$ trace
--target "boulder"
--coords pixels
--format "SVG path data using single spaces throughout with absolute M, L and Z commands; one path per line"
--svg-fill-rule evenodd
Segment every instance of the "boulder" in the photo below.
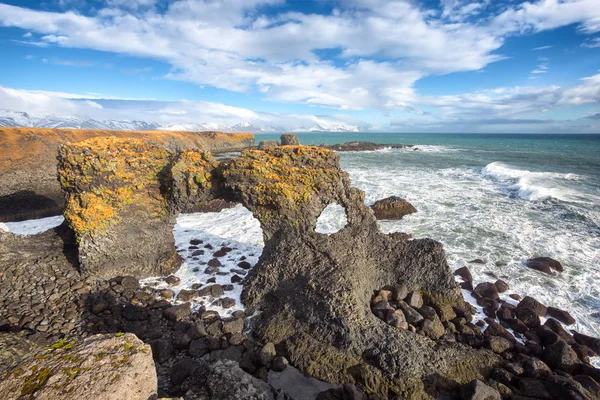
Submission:
M 505 281 L 501 280 L 497 280 L 494 284 L 498 292 L 499 293 L 503 293 L 509 290 L 510 288 L 509 286 Z
M 185 381 L 182 386 L 186 391 L 185 398 L 195 399 L 216 400 L 237 400 L 242 399 L 275 400 L 274 390 L 271 386 L 243 371 L 237 362 L 229 360 L 218 360 L 208 364 L 203 364 L 196 369 L 196 373 Z
M 593 350 L 596 354 L 600 354 L 600 338 L 597 338 L 582 334 L 578 332 L 573 332 L 573 335 L 576 342 L 582 345 L 584 345 L 588 347 Z
M 259 142 L 258 149 L 261 150 L 265 150 L 270 148 L 277 147 L 278 145 L 277 141 L 273 140 L 263 140 Z
M 484 282 L 479 284 L 474 288 L 474 292 L 480 296 L 484 298 L 495 300 L 499 299 L 498 291 L 496 287 L 493 283 L 488 282 Z
M 370 207 L 374 211 L 376 219 L 395 220 L 400 220 L 403 216 L 417 212 L 416 208 L 409 203 L 408 201 L 397 196 L 393 196 L 377 201 Z
M 527 308 L 535 312 L 536 316 L 543 317 L 547 314 L 547 307 L 535 299 L 529 296 L 524 297 L 517 306 L 517 309 Z
M 567 325 L 571 325 L 575 324 L 576 320 L 566 311 L 553 307 L 552 308 L 551 306 L 547 308 L 547 315 L 548 315 L 554 318 Z
M 460 395 L 462 400 L 501 400 L 502 398 L 498 392 L 498 391 L 482 382 L 479 380 L 473 380 L 468 384 L 463 386 L 460 391 Z
M 62 340 L 49 347 L 33 352 L 0 380 L 0 391 L 6 399 L 31 398 L 46 400 L 69 398 L 87 400 L 105 399 L 110 400 L 130 399 L 135 400 L 146 400 L 157 393 L 157 377 L 150 347 L 132 334 L 113 335 L 108 334 L 91 336 L 81 342 Z
M 298 139 L 297 135 L 293 134 L 282 134 L 280 138 L 281 145 L 284 146 L 288 145 L 295 146 L 300 145 L 299 139 Z
M 540 257 L 536 258 L 528 259 L 525 264 L 527 267 L 549 274 L 553 274 L 557 272 L 563 272 L 563 268 L 560 262 L 551 258 L 547 257 Z
M 577 365 L 580 362 L 577 355 L 564 340 L 559 340 L 545 348 L 542 358 L 545 363 L 551 367 L 562 370 L 566 372 L 575 372 Z

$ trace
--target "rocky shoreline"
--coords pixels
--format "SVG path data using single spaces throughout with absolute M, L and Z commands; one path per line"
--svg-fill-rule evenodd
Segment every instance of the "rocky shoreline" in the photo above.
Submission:
M 59 154 L 59 180 L 66 197 L 65 224 L 39 235 L 21 236 L 0 232 L 0 391 L 12 398 L 110 398 L 182 397 L 186 399 L 293 399 L 298 392 L 273 387 L 273 376 L 295 369 L 331 385 L 315 397 L 319 399 L 453 398 L 470 399 L 594 399 L 600 396 L 600 371 L 591 366 L 589 358 L 600 353 L 600 340 L 563 328 L 574 322 L 568 313 L 513 294 L 516 304 L 500 299 L 498 293 L 510 290 L 505 281 L 474 284 L 467 268 L 451 271 L 440 243 L 427 239 L 409 240 L 408 234 L 381 234 L 373 209 L 364 205 L 364 194 L 351 186 L 348 176 L 340 167 L 337 154 L 326 148 L 300 146 L 289 136 L 281 139 L 287 145 L 248 151 L 232 160 L 215 161 L 209 154 L 199 150 L 165 151 L 157 146 L 130 139 L 98 139 L 62 147 Z M 172 232 L 175 217 L 182 211 L 208 205 L 210 210 L 237 203 L 243 204 L 261 223 L 265 246 L 255 266 L 232 247 L 191 236 L 183 248 L 175 249 Z M 206 281 L 181 289 L 181 278 L 171 275 L 181 263 L 178 251 L 206 261 Z M 316 220 L 327 205 L 335 203 L 345 207 L 348 225 L 330 236 L 315 232 Z M 401 217 L 414 208 L 400 198 L 392 198 L 382 203 L 383 218 Z M 227 309 L 235 305 L 227 293 L 236 285 L 244 285 L 241 299 L 245 308 L 223 315 L 207 309 L 208 303 Z M 541 258 L 528 261 L 530 268 L 558 274 L 562 266 L 555 260 Z M 469 291 L 488 318 L 476 320 L 476 309 L 464 300 L 461 289 Z M 160 286 L 140 284 L 141 277 L 162 275 Z M 237 266 L 225 267 L 226 262 L 234 253 Z M 231 279 L 229 284 L 216 283 L 217 276 Z M 200 297 L 207 305 L 191 306 Z

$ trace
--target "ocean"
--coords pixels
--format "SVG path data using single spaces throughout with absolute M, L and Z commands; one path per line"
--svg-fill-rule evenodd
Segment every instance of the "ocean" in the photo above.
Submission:
M 502 279 L 510 285 L 510 290 L 500 296 L 510 302 L 508 294 L 530 295 L 547 305 L 567 310 L 577 319 L 577 323 L 569 328 L 600 337 L 600 135 L 396 134 L 308 133 L 298 135 L 302 144 L 339 143 L 358 140 L 385 143 L 413 144 L 417 149 L 386 149 L 368 152 L 339 152 L 342 166 L 350 175 L 353 185 L 365 191 L 367 204 L 392 195 L 406 197 L 419 211 L 399 221 L 380 221 L 383 232 L 404 231 L 416 238 L 430 237 L 443 243 L 452 270 L 467 265 L 477 283 Z M 242 255 L 253 265 L 258 261 L 263 245 L 261 227 L 246 208 L 239 206 L 218 213 L 188 214 L 179 217 L 174 233 L 179 252 L 186 261 L 177 274 L 183 280 L 179 288 L 190 288 L 193 283 L 207 281 L 204 266 L 211 256 L 192 257 L 189 247 L 189 238 L 199 238 L 216 246 L 225 245 L 235 249 L 229 258 L 222 260 L 224 268 L 235 269 Z M 566 270 L 559 275 L 550 276 L 527 268 L 522 261 L 535 256 L 548 256 L 560 261 Z M 62 217 L 0 225 L 13 233 L 32 234 L 61 223 Z M 345 216 L 343 210 L 334 208 L 319 220 L 318 232 L 331 232 L 343 225 Z M 226 310 L 198 299 L 198 304 L 226 314 L 243 307 L 239 302 L 242 285 L 237 285 L 229 295 L 237 301 L 236 307 Z M 256 140 L 278 139 L 279 135 L 258 134 Z M 144 283 L 158 287 L 164 284 L 158 279 L 148 279 Z M 229 283 L 230 276 L 216 276 L 217 283 Z M 475 259 L 482 259 L 484 264 L 470 263 Z

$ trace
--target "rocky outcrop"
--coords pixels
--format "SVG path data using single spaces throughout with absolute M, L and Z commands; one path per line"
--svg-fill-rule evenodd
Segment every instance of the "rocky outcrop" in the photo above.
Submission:
M 299 139 L 298 139 L 297 135 L 293 134 L 282 134 L 280 139 L 281 143 L 282 146 L 289 145 L 295 146 L 300 145 Z
M 121 138 L 134 138 L 173 151 L 181 151 L 187 149 L 198 149 L 210 151 L 237 151 L 254 146 L 254 135 L 246 133 L 201 132 L 147 131 L 116 131 L 60 129 L 16 128 L 0 128 L 0 208 L 0 222 L 15 221 L 61 214 L 64 208 L 64 200 L 62 191 L 56 179 L 56 152 L 61 145 L 100 137 L 113 136 Z
M 465 348 L 460 345 L 446 343 L 436 346 L 430 339 L 388 325 L 379 320 L 369 309 L 373 290 L 390 285 L 405 283 L 411 291 L 420 291 L 444 322 L 455 317 L 452 306 L 463 306 L 464 302 L 450 271 L 441 244 L 428 239 L 408 241 L 400 234 L 385 235 L 379 232 L 374 214 L 364 203 L 364 193 L 351 186 L 348 175 L 339 166 L 338 156 L 327 149 L 287 146 L 259 151 L 249 151 L 223 169 L 224 183 L 230 194 L 252 211 L 261 223 L 265 239 L 265 248 L 260 263 L 248 274 L 242 300 L 251 311 L 261 310 L 254 320 L 254 333 L 262 342 L 272 342 L 281 347 L 291 363 L 310 375 L 334 383 L 354 382 L 379 397 L 422 395 L 427 388 L 427 377 L 435 375 L 454 383 L 466 383 L 480 376 L 497 358 L 490 353 Z M 348 223 L 345 228 L 329 237 L 314 231 L 317 218 L 325 207 L 333 201 L 345 207 Z
M 266 149 L 275 147 L 279 146 L 279 143 L 277 141 L 273 140 L 263 140 L 259 142 L 258 149 L 261 150 L 266 150 Z
M 370 142 L 356 141 L 337 144 L 321 144 L 320 147 L 326 148 L 331 150 L 340 151 L 371 151 L 380 150 L 388 148 L 396 149 L 407 148 L 413 148 L 413 145 L 391 144 L 382 144 Z
M 59 149 L 58 162 L 59 183 L 66 194 L 65 218 L 70 228 L 75 232 L 79 253 L 79 266 L 83 275 L 106 278 L 127 274 L 136 276 L 165 275 L 177 269 L 181 261 L 175 250 L 172 230 L 176 215 L 168 210 L 169 196 L 174 204 L 185 203 L 189 197 L 199 196 L 197 192 L 190 192 L 178 188 L 192 180 L 198 180 L 200 185 L 209 185 L 200 171 L 205 162 L 199 154 L 198 159 L 189 157 L 187 152 L 181 153 L 179 158 L 173 162 L 173 155 L 164 149 L 136 139 L 122 139 L 112 137 L 93 139 L 76 144 L 63 146 Z M 190 172 L 179 173 L 177 168 L 174 174 L 169 173 L 172 161 L 176 167 L 189 162 Z M 169 191 L 169 185 L 176 190 Z
M 80 343 L 75 341 L 61 340 L 47 347 L 33 352 L 13 369 L 3 375 L 0 381 L 0 391 L 5 399 L 16 399 L 31 398 L 52 400 L 62 398 L 69 398 L 85 400 L 106 399 L 117 399 L 146 400 L 156 393 L 157 379 L 150 347 L 131 334 L 91 336 Z
M 398 220 L 407 215 L 417 212 L 416 208 L 406 200 L 397 196 L 393 196 L 377 201 L 370 207 L 374 212 L 377 219 L 390 220 Z

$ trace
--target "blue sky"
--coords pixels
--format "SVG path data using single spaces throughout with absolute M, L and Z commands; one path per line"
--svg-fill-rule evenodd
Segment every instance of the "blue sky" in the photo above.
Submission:
M 46 1 L 5 1 L 0 3 L 0 44 L 4 60 L 0 64 L 0 108 L 39 114 L 72 115 L 101 119 L 133 119 L 166 124 L 216 123 L 230 125 L 248 121 L 256 126 L 301 129 L 317 125 L 326 129 L 355 128 L 366 131 L 503 132 L 600 132 L 600 5 L 597 0 L 479 1 L 446 0 L 436 1 L 330 0 L 183 0 L 170 2 L 159 0 L 108 0 L 102 1 L 54 0 Z

